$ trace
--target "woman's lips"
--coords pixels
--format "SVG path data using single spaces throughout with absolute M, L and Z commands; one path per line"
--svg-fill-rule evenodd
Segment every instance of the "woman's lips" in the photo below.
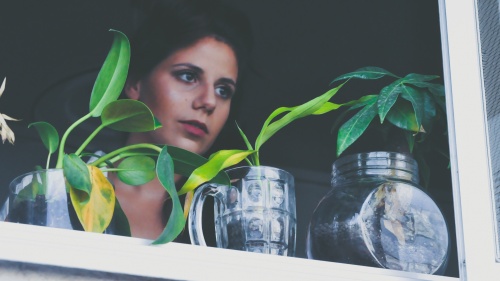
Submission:
M 207 126 L 203 123 L 195 120 L 190 120 L 186 121 L 180 121 L 183 125 L 186 131 L 191 134 L 200 137 L 202 137 L 208 134 L 208 130 Z

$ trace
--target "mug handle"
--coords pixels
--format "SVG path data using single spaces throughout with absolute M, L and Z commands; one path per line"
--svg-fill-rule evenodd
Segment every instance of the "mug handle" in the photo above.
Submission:
M 202 222 L 202 211 L 205 200 L 207 196 L 215 196 L 218 192 L 217 186 L 207 183 L 197 188 L 194 194 L 192 203 L 189 211 L 188 222 L 188 227 L 191 244 L 196 245 L 207 246 L 203 235 Z

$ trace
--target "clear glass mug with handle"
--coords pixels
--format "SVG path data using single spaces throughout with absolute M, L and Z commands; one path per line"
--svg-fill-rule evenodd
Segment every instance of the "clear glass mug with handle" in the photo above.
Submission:
M 188 223 L 189 232 L 192 244 L 206 246 L 202 228 L 202 211 L 205 199 L 209 196 L 214 196 L 214 216 L 217 247 L 222 248 L 286 256 L 294 256 L 296 240 L 296 206 L 294 182 L 293 176 L 286 171 L 276 168 L 264 166 L 247 166 L 230 169 L 226 171 L 230 179 L 230 185 L 225 185 L 209 183 L 200 186 L 195 192 L 189 214 Z

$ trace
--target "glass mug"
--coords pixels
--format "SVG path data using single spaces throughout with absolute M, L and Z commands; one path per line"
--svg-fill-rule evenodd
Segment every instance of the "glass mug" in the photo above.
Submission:
M 214 213 L 216 241 L 217 247 L 222 248 L 286 256 L 294 256 L 296 240 L 296 205 L 294 183 L 294 179 L 291 174 L 283 170 L 271 167 L 261 166 L 246 166 L 231 169 L 226 171 L 230 179 L 231 185 L 208 183 L 201 186 L 196 190 L 190 210 L 188 221 L 189 232 L 192 244 L 206 246 L 202 228 L 202 214 L 203 204 L 207 196 L 214 196 Z

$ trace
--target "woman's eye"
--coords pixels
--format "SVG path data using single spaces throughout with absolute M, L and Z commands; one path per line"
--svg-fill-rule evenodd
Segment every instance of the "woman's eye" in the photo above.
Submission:
M 231 87 L 225 86 L 221 86 L 216 88 L 216 93 L 224 99 L 229 99 L 233 96 L 234 92 L 234 91 Z
M 196 82 L 196 80 L 197 78 L 195 73 L 187 72 L 183 72 L 178 74 L 177 73 L 177 77 L 181 80 L 185 82 L 191 83 Z

